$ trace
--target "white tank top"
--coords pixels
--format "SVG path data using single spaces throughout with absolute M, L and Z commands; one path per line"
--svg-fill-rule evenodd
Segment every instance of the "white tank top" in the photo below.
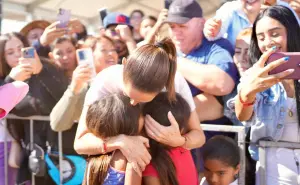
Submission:
M 292 98 L 287 98 L 287 105 L 288 109 L 286 110 L 287 112 L 285 120 L 285 124 L 282 136 L 280 140 L 280 141 L 293 142 L 300 142 L 299 126 L 298 122 L 297 109 L 296 103 L 296 99 Z

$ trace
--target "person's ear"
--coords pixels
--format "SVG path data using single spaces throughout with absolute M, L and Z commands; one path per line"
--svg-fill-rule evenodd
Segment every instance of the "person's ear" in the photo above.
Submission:
M 240 170 L 240 165 L 239 163 L 235 169 L 235 174 L 238 174 Z
M 126 65 L 127 61 L 126 57 L 123 57 L 122 61 L 122 65 Z

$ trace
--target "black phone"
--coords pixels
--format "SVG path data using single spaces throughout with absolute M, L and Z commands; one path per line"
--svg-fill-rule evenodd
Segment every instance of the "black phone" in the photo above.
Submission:
M 170 5 L 172 2 L 172 0 L 164 0 L 164 7 L 165 9 L 169 9 Z
M 99 10 L 100 21 L 101 25 L 103 25 L 103 21 L 106 16 L 107 16 L 107 8 L 105 7 L 100 9 Z

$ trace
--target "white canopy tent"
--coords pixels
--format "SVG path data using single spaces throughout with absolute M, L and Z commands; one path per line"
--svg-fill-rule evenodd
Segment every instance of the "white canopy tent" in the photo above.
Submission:
M 44 19 L 50 21 L 56 20 L 57 10 L 60 8 L 71 9 L 72 17 L 79 18 L 88 28 L 88 30 L 95 30 L 99 25 L 99 16 L 98 9 L 105 7 L 111 12 L 120 12 L 129 15 L 132 10 L 136 9 L 140 9 L 145 12 L 146 15 L 152 15 L 157 16 L 164 5 L 164 0 L 2 0 L 2 19 L 6 20 L 6 19 L 24 22 L 29 22 L 36 19 Z M 209 17 L 213 15 L 218 7 L 221 5 L 222 0 L 197 0 L 201 5 L 204 12 L 205 17 Z

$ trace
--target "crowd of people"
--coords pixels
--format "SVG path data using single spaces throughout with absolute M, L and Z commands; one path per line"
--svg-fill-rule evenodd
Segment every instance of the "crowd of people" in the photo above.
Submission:
M 300 80 L 295 78 L 287 78 L 294 73 L 298 73 L 297 69 L 288 69 L 276 74 L 270 73 L 273 69 L 290 61 L 289 52 L 300 52 L 300 0 L 237 0 L 224 3 L 217 11 L 215 16 L 206 20 L 200 5 L 195 0 L 173 0 L 167 10 L 163 9 L 157 17 L 146 15 L 140 10 L 133 10 L 129 17 L 119 12 L 109 12 L 103 20 L 103 26 L 96 35 L 89 35 L 85 26 L 77 19 L 71 19 L 65 27 L 61 27 L 59 21 L 51 23 L 45 20 L 35 20 L 27 24 L 22 30 L 0 35 L 0 118 L 2 119 L 9 113 L 22 117 L 37 115 L 50 117 L 50 121 L 34 120 L 33 134 L 33 143 L 31 143 L 30 124 L 29 120 L 7 119 L 7 125 L 0 121 L 0 185 L 5 184 L 8 179 L 8 185 L 35 184 L 60 184 L 59 166 L 63 167 L 63 183 L 69 184 L 98 185 L 140 185 L 237 185 L 241 166 L 246 165 L 245 181 L 247 185 L 260 185 L 259 171 L 262 167 L 259 162 L 258 145 L 260 140 L 300 143 Z M 299 171 L 300 149 L 270 147 L 266 151 L 266 185 L 292 185 L 299 184 Z M 219 132 L 203 132 L 201 124 L 245 126 L 246 138 L 246 161 L 241 164 L 240 150 L 235 134 Z M 81 62 L 78 52 L 88 47 L 92 52 L 93 64 Z M 62 140 L 63 164 L 59 164 L 58 132 L 62 132 Z M 271 55 L 278 52 L 285 53 L 285 57 L 278 59 L 267 65 L 268 60 Z M 160 33 L 163 25 L 169 25 L 169 37 L 162 37 Z M 27 47 L 35 48 L 32 57 L 24 56 Z M 7 177 L 5 171 L 5 163 L 9 164 Z M 4 149 L 6 145 L 7 141 L 8 153 Z

